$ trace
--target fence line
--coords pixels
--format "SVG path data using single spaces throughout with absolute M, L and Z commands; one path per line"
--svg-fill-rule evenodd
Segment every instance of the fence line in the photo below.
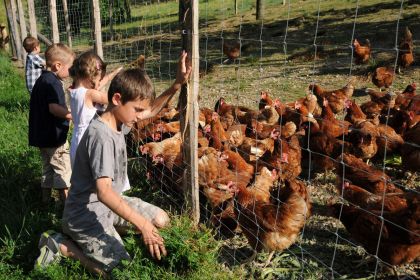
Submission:
M 372 257 L 377 265 L 367 273 L 375 279 L 380 277 L 379 262 L 394 268 L 402 263 L 391 263 L 383 251 L 397 242 L 384 237 L 385 232 L 394 231 L 414 244 L 419 243 L 419 231 L 391 215 L 386 201 L 392 197 L 419 196 L 418 186 L 408 180 L 391 178 L 387 174 L 416 170 L 403 161 L 415 161 L 407 156 L 409 149 L 419 149 L 420 145 L 410 134 L 417 128 L 414 123 L 418 115 L 417 96 L 407 96 L 412 105 L 400 110 L 392 108 L 396 102 L 395 89 L 403 85 L 398 82 L 409 76 L 411 81 L 419 77 L 406 71 L 390 84 L 388 94 L 376 93 L 383 105 L 376 119 L 354 121 L 346 134 L 347 121 L 344 116 L 351 110 L 347 102 L 356 96 L 366 102 L 370 96 L 352 83 L 355 76 L 367 75 L 381 66 L 391 65 L 395 73 L 405 50 L 401 48 L 399 31 L 406 3 L 402 1 L 390 9 L 399 14 L 396 18 L 395 43 L 369 47 L 372 56 L 366 66 L 356 66 L 355 38 L 368 34 L 379 41 L 377 34 L 384 36 L 384 31 L 370 32 L 360 29 L 358 20 L 365 15 L 367 4 L 357 0 L 353 8 L 343 16 L 343 20 L 355 17 L 343 34 L 336 33 L 323 39 L 324 25 L 329 25 L 323 17 L 328 11 L 336 19 L 335 9 L 323 11 L 324 0 L 317 2 L 314 11 L 295 18 L 296 1 L 281 5 L 269 0 L 243 1 L 239 3 L 192 0 L 169 1 L 73 0 L 28 0 L 28 7 L 22 7 L 21 1 L 17 0 L 19 20 L 17 20 L 14 0 L 5 0 L 9 22 L 18 58 L 25 59 L 18 31 L 23 39 L 27 29 L 44 43 L 66 42 L 78 54 L 91 48 L 113 67 L 129 64 L 141 55 L 145 58 L 144 68 L 153 81 L 156 91 L 161 92 L 168 87 L 176 73 L 178 55 L 183 50 L 188 51 L 188 62 L 194 70 L 188 83 L 182 87 L 177 106 L 166 107 L 158 118 L 138 124 L 127 141 L 129 151 L 166 197 L 168 204 L 179 209 L 193 211 L 195 223 L 215 224 L 215 238 L 225 239 L 231 245 L 221 248 L 221 262 L 225 261 L 228 269 L 234 270 L 246 257 L 259 262 L 257 254 L 250 256 L 249 251 L 274 250 L 269 238 L 274 238 L 281 248 L 270 271 L 263 267 L 258 275 L 253 274 L 256 264 L 243 268 L 251 278 L 264 277 L 269 274 L 273 277 L 286 277 L 286 272 L 303 279 L 346 279 L 356 271 L 346 268 L 350 253 L 362 251 Z M 341 112 L 333 113 L 333 119 L 327 119 L 327 107 L 315 86 L 347 89 L 341 101 Z M 382 198 L 379 209 L 368 209 L 351 195 L 355 191 L 353 185 L 366 189 L 375 184 L 382 186 L 376 194 Z M 317 149 L 313 131 L 322 123 L 344 130 L 337 138 L 324 136 L 337 150 Z M 375 245 L 365 245 L 343 219 L 349 215 L 348 208 L 358 212 L 362 220 L 372 226 L 371 231 L 362 233 Z M 398 138 L 393 136 L 395 116 L 400 116 L 412 130 Z M 386 160 L 389 153 L 399 153 L 406 169 L 390 170 Z M 288 232 L 292 226 L 281 228 L 286 211 L 298 224 L 296 232 Z M 324 165 L 327 170 L 334 168 L 335 181 L 320 183 Z M 412 280 L 419 276 L 408 264 L 396 269 Z M 376 145 L 375 158 L 360 150 L 369 137 L 372 146 Z M 271 79 L 275 85 L 265 95 L 271 97 L 271 103 L 261 96 Z M 414 37 L 418 36 L 419 25 L 407 17 Z M 415 62 L 410 66 L 418 70 L 418 50 L 410 50 Z M 291 84 L 309 92 L 292 96 Z M 283 11 L 288 17 L 272 19 L 272 10 Z M 254 120 L 264 120 L 270 129 L 264 132 Z M 355 158 L 374 159 L 376 169 Z M 341 85 L 329 75 L 337 73 L 344 77 Z M 286 137 L 289 130 L 286 121 L 296 125 L 296 131 Z M 376 126 L 376 130 L 368 130 L 359 124 L 369 122 Z M 279 35 L 268 38 L 269 28 L 278 29 Z M 309 58 L 296 67 L 293 57 Z M 300 25 L 309 25 L 314 35 L 302 31 Z M 396 211 L 417 222 L 405 209 Z M 387 56 L 389 63 L 378 58 L 385 53 L 396 54 Z M 386 195 L 393 186 L 400 195 Z M 343 204 L 338 206 L 327 205 L 325 199 Z M 362 185 L 358 177 L 364 176 L 371 180 Z M 244 234 L 246 243 L 236 237 L 240 230 Z M 279 119 L 268 125 L 268 119 L 277 114 Z M 303 106 L 308 112 L 314 107 L 320 112 L 304 113 Z M 332 60 L 323 59 L 331 51 Z M 255 15 L 248 9 L 254 3 Z M 326 218 L 327 211 L 336 219 Z M 378 143 L 384 147 L 378 154 Z M 249 201 L 242 200 L 247 192 Z M 30 27 L 26 26 L 25 19 L 29 19 Z M 249 20 L 254 15 L 259 21 Z M 400 146 L 395 151 L 390 145 Z M 173 138 L 179 132 L 180 140 Z M 314 171 L 313 162 L 319 167 Z M 409 210 L 420 211 L 414 206 Z M 347 185 L 346 180 L 355 180 Z M 328 71 L 327 78 L 322 71 Z

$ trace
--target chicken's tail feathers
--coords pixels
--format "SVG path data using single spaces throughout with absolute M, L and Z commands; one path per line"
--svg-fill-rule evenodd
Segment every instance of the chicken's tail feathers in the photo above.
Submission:
M 281 127 L 281 134 L 286 138 L 288 138 L 294 134 L 296 130 L 296 126 L 295 123 L 291 122 L 287 122 L 284 126 Z
M 369 48 L 371 47 L 370 41 L 371 40 L 367 39 L 365 41 L 365 46 Z

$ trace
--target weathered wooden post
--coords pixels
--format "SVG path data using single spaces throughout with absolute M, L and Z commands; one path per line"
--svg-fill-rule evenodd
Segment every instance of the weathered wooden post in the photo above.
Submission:
M 19 21 L 20 28 L 21 34 L 22 44 L 27 35 L 26 25 L 23 8 L 21 0 L 17 0 L 18 9 Z M 26 50 L 23 49 L 23 65 L 26 66 Z
M 14 0 L 5 0 L 5 4 L 7 12 L 7 16 L 9 21 L 9 29 L 12 33 L 12 37 L 16 51 L 16 55 L 18 60 L 23 60 L 24 56 L 22 45 L 22 43 L 20 39 L 19 33 L 17 25 L 16 13 L 16 9 L 15 5 Z
M 256 0 L 256 20 L 262 20 L 263 12 L 263 6 L 264 0 Z
M 36 20 L 35 15 L 34 0 L 27 0 L 28 2 L 28 10 L 29 18 L 30 30 L 31 36 L 37 38 L 38 34 L 37 33 Z
M 62 0 L 63 8 L 65 19 L 66 29 L 67 39 L 67 43 L 68 47 L 72 48 L 71 32 L 70 27 L 69 17 L 68 13 L 67 0 Z
M 1 35 L 1 48 L 5 50 L 8 54 L 9 52 L 9 48 L 10 34 L 9 36 L 6 29 L 6 25 L 5 23 L 1 23 L 0 27 Z
M 102 41 L 101 26 L 100 11 L 99 0 L 89 0 L 91 6 L 93 10 L 94 40 L 94 50 L 97 55 L 103 59 L 103 50 Z
M 58 43 L 60 42 L 59 35 L 58 23 L 57 16 L 56 4 L 56 0 L 50 0 L 50 14 L 51 26 L 53 43 Z
M 12 33 L 10 33 L 12 24 L 11 25 L 10 20 L 8 16 L 7 15 L 8 19 L 9 33 L 10 40 L 11 42 L 10 46 L 11 46 L 12 53 L 12 57 L 18 57 L 16 50 L 16 46 Z
M 181 41 L 182 49 L 188 53 L 187 63 L 192 66 L 192 70 L 190 80 L 181 88 L 180 101 L 180 108 L 181 128 L 183 145 L 182 146 L 183 159 L 185 167 L 183 186 L 189 205 L 193 209 L 195 223 L 199 222 L 200 215 L 199 200 L 198 169 L 198 156 L 197 152 L 198 146 L 198 125 L 199 109 L 197 100 L 199 92 L 199 53 L 198 6 L 199 0 L 179 0 L 179 18 L 181 33 Z
M 114 40 L 113 27 L 113 0 L 109 0 L 109 6 L 110 22 L 110 41 L 113 41 Z

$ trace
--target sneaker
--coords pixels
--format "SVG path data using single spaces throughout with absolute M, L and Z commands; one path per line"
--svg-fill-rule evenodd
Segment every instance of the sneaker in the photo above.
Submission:
M 38 247 L 40 250 L 40 255 L 36 260 L 35 264 L 43 267 L 51 264 L 55 264 L 59 262 L 62 256 L 59 246 L 59 239 L 65 238 L 62 234 L 58 233 L 53 230 L 45 231 L 41 236 Z

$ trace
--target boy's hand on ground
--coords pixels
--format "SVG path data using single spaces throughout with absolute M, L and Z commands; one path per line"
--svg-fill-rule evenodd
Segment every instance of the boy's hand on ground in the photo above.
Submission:
M 150 223 L 150 225 L 145 226 L 143 230 L 142 229 L 142 234 L 143 238 L 146 248 L 148 248 L 153 258 L 157 258 L 159 261 L 161 258 L 161 251 L 164 257 L 165 256 L 167 255 L 165 246 L 164 246 L 163 242 L 163 238 L 158 234 L 158 230 Z
M 175 79 L 174 85 L 178 86 L 180 87 L 186 83 L 189 77 L 192 70 L 192 67 L 186 63 L 187 54 L 184 50 L 179 60 L 179 64 L 178 69 L 176 80 Z

